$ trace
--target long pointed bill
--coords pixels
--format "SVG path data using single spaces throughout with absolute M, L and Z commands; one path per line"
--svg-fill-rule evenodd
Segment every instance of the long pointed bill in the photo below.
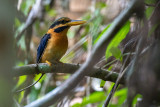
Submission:
M 82 24 L 86 23 L 86 21 L 80 20 L 71 20 L 71 22 L 68 22 L 67 25 L 69 26 L 73 26 Z

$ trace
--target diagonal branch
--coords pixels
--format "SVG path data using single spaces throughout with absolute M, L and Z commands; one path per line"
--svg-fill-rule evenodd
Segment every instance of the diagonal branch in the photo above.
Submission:
M 104 33 L 93 49 L 90 57 L 87 58 L 87 60 L 74 74 L 60 86 L 50 92 L 41 98 L 25 106 L 28 107 L 35 107 L 49 106 L 55 103 L 59 100 L 63 98 L 67 95 L 70 94 L 71 90 L 75 88 L 85 75 L 91 75 L 95 72 L 92 72 L 91 68 L 92 70 L 93 67 L 100 59 L 104 53 L 106 48 L 111 40 L 113 39 L 115 35 L 126 22 L 135 11 L 137 5 L 139 0 L 132 0 L 129 5 L 129 8 L 125 9 L 113 22 L 109 29 L 105 32 Z
M 18 42 L 26 30 L 27 29 L 31 26 L 32 26 L 34 22 L 38 19 L 42 19 L 44 15 L 44 6 L 42 2 L 42 0 L 36 0 L 36 2 L 33 7 L 31 11 L 28 16 L 24 26 L 21 32 L 20 31 L 16 38 L 16 39 Z
M 81 65 L 71 64 L 66 63 L 53 65 L 50 67 L 47 65 L 49 64 L 41 63 L 38 66 L 39 72 L 42 73 L 67 73 L 72 74 L 81 67 Z M 91 72 L 94 72 L 94 74 L 90 75 L 89 74 L 84 76 L 88 76 L 96 78 L 102 79 L 106 81 L 108 81 L 115 82 L 118 76 L 118 73 L 114 72 L 110 72 L 106 70 L 95 67 L 92 70 L 91 68 Z M 27 65 L 20 67 L 15 67 L 14 70 L 13 76 L 20 76 L 25 75 L 36 74 L 36 64 L 29 64 L 31 65 Z M 120 83 L 123 84 L 124 84 L 125 80 L 124 78 L 123 78 Z

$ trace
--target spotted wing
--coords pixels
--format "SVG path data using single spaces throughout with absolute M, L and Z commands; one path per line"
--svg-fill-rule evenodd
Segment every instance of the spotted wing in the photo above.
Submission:
M 36 62 L 39 63 L 40 63 L 41 59 L 42 56 L 47 45 L 48 41 L 51 37 L 50 38 L 50 34 L 45 34 L 41 40 L 39 46 L 37 50 L 37 57 Z

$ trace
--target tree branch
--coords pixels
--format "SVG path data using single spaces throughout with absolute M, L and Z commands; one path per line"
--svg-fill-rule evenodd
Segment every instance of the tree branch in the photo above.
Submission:
M 113 39 L 115 35 L 121 28 L 135 11 L 137 5 L 139 0 L 132 0 L 131 2 L 130 0 L 129 8 L 125 9 L 113 22 L 112 24 L 106 32 L 104 32 L 104 33 L 100 39 L 94 47 L 91 54 L 87 59 L 85 63 L 67 80 L 60 86 L 56 88 L 41 98 L 27 105 L 26 107 L 40 107 L 47 106 L 51 105 L 55 103 L 59 100 L 63 98 L 67 95 L 70 94 L 71 90 L 75 88 L 85 75 L 92 75 L 94 72 L 91 70 L 93 67 L 100 59 L 103 55 L 106 49 L 106 48 L 111 40 Z
M 81 67 L 81 65 L 71 64 L 66 63 L 53 65 L 51 67 L 47 66 L 49 65 L 45 63 L 41 63 L 38 65 L 38 69 L 40 73 L 68 73 L 72 74 Z M 89 74 L 87 75 L 84 76 L 88 76 L 101 79 L 107 81 L 115 82 L 118 76 L 118 73 L 114 72 L 110 72 L 106 70 L 95 67 L 92 70 L 91 68 L 91 72 L 94 72 L 94 74 L 90 75 Z M 36 64 L 29 64 L 31 65 L 27 65 L 20 67 L 16 67 L 15 66 L 13 75 L 15 76 L 19 76 L 26 75 L 34 74 L 38 73 L 36 71 Z M 125 80 L 124 78 L 119 82 L 122 84 L 124 84 Z
M 44 6 L 42 2 L 42 0 L 36 0 L 36 2 L 33 7 L 28 16 L 27 19 L 23 28 L 19 33 L 16 38 L 17 41 L 19 41 L 23 34 L 24 34 L 25 30 L 29 28 L 29 27 L 33 25 L 34 22 L 38 19 L 42 19 L 44 15 Z

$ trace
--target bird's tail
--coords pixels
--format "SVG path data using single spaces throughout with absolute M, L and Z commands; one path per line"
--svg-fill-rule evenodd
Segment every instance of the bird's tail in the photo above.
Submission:
M 15 91 L 15 93 L 18 93 L 27 89 L 33 86 L 43 77 L 44 73 L 42 73 L 42 74 L 37 81 L 30 85 L 22 89 Z

